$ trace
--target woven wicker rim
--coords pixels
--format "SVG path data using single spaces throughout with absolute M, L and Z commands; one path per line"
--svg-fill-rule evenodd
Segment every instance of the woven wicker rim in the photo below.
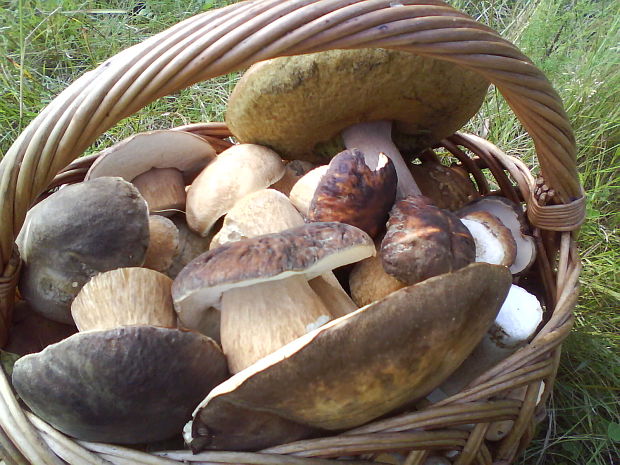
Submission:
M 435 431 L 410 431 L 422 427 L 416 420 L 400 430 L 385 429 L 276 447 L 263 454 L 208 453 L 191 458 L 184 451 L 163 457 L 115 447 L 71 441 L 22 409 L 13 396 L 4 375 L 0 376 L 0 449 L 7 463 L 59 464 L 59 456 L 70 463 L 177 463 L 186 459 L 206 463 L 303 463 L 271 455 L 287 453 L 302 457 L 337 456 L 383 449 L 423 450 L 411 454 L 407 463 L 421 464 L 431 448 L 453 447 L 463 451 L 455 463 L 509 463 L 532 437 L 536 395 L 543 379 L 546 383 L 543 402 L 551 391 L 559 357 L 559 346 L 570 330 L 580 267 L 575 248 L 574 233 L 585 218 L 583 194 L 576 172 L 575 141 L 560 99 L 544 76 L 518 49 L 489 29 L 440 1 L 338 0 L 256 0 L 197 15 L 117 55 L 73 83 L 38 115 L 11 147 L 0 164 L 0 343 L 8 329 L 19 265 L 13 242 L 29 207 L 61 171 L 107 129 L 154 100 L 205 79 L 247 67 L 254 62 L 268 58 L 340 48 L 384 47 L 447 60 L 477 72 L 496 85 L 535 142 L 544 183 L 556 192 L 551 205 L 543 201 L 527 168 L 489 143 L 468 135 L 455 135 L 444 144 L 448 148 L 461 146 L 477 153 L 480 158 L 499 161 L 501 168 L 511 174 L 528 206 L 528 215 L 535 231 L 539 252 L 540 277 L 548 294 L 548 320 L 533 342 L 477 379 L 470 388 L 431 407 L 427 413 L 432 419 L 445 419 L 439 409 L 453 408 L 458 416 L 474 405 L 474 413 L 485 411 L 493 402 L 486 399 L 523 385 L 528 389 L 518 411 L 513 429 L 492 454 L 482 441 L 491 416 L 467 418 L 477 426 L 470 432 L 453 429 L 455 422 L 437 422 L 449 428 Z

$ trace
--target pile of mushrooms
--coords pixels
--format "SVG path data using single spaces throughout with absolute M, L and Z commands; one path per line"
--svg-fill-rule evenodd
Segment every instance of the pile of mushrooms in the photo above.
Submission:
M 135 444 L 182 436 L 191 449 L 257 450 L 290 441 L 347 430 L 396 411 L 412 408 L 427 395 L 448 396 L 531 338 L 543 315 L 540 303 L 522 323 L 509 309 L 532 300 L 512 283 L 534 263 L 535 251 L 521 206 L 499 197 L 480 197 L 469 179 L 438 163 L 411 164 L 413 158 L 462 126 L 478 109 L 489 85 L 483 78 L 445 63 L 385 49 L 329 52 L 267 61 L 249 68 L 230 97 L 226 120 L 238 143 L 218 154 L 205 139 L 180 131 L 156 131 L 135 135 L 102 152 L 82 183 L 63 187 L 30 210 L 17 242 L 25 266 L 18 289 L 22 298 L 10 347 L 24 356 L 15 364 L 12 383 L 27 407 L 66 434 L 82 440 Z M 17 344 L 24 331 L 50 333 L 36 344 Z M 501 355 L 484 352 L 491 343 L 502 347 Z

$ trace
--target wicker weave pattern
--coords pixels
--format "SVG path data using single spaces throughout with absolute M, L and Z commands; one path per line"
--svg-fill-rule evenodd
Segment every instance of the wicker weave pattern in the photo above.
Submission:
M 407 464 L 422 464 L 429 451 L 439 448 L 461 450 L 458 465 L 510 463 L 531 438 L 536 417 L 544 412 L 536 407 L 536 396 L 542 381 L 546 383 L 542 406 L 550 394 L 559 361 L 560 346 L 572 324 L 579 268 L 573 233 L 584 220 L 583 194 L 576 173 L 574 137 L 558 96 L 541 72 L 515 47 L 490 30 L 439 1 L 341 0 L 256 0 L 195 16 L 115 56 L 68 87 L 27 127 L 0 163 L 0 345 L 7 333 L 19 263 L 14 248 L 14 239 L 30 206 L 61 172 L 55 183 L 78 181 L 85 169 L 80 164 L 67 166 L 101 134 L 121 120 L 154 100 L 192 84 L 273 57 L 340 48 L 385 47 L 448 60 L 478 72 L 497 86 L 535 142 L 545 184 L 555 190 L 554 205 L 547 205 L 537 193 L 536 183 L 526 166 L 489 143 L 473 136 L 457 134 L 442 143 L 476 178 L 480 192 L 486 194 L 478 163 L 488 166 L 505 193 L 526 199 L 538 246 L 538 273 L 547 293 L 546 325 L 531 343 L 478 378 L 466 390 L 423 411 L 375 423 L 345 435 L 275 447 L 260 454 L 213 452 L 192 456 L 185 452 L 151 455 L 117 447 L 73 441 L 21 409 L 12 394 L 4 375 L 0 374 L 0 451 L 7 464 L 60 464 L 59 457 L 70 463 L 132 463 L 177 464 L 185 460 L 203 463 L 341 463 L 303 457 L 336 457 L 392 449 L 411 450 Z M 512 432 L 491 451 L 483 440 L 490 422 L 503 419 L 516 420 Z M 227 130 L 221 125 L 180 128 L 223 142 Z M 526 385 L 525 401 L 501 400 L 507 392 Z M 464 424 L 475 424 L 471 432 L 455 428 Z M 516 192 L 508 187 L 512 181 L 519 187 Z M 465 150 L 475 153 L 472 160 Z

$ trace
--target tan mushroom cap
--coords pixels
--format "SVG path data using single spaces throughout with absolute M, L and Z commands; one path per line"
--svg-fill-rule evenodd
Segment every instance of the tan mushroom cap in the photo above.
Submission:
M 223 216 L 243 197 L 258 190 L 266 188 L 277 181 L 283 176 L 285 169 L 281 158 L 272 150 L 258 145 L 250 144 L 241 144 L 232 147 L 219 154 L 215 160 L 201 172 L 191 185 L 187 193 L 187 209 L 186 214 L 187 222 L 191 229 L 201 235 L 206 236 L 219 218 Z
M 447 62 L 413 55 L 408 53 L 381 49 L 335 50 L 300 56 L 278 58 L 253 65 L 244 75 L 235 88 L 229 99 L 225 120 L 233 133 L 240 141 L 270 146 L 286 159 L 304 159 L 326 163 L 328 158 L 322 158 L 313 153 L 317 143 L 329 141 L 348 126 L 366 121 L 395 120 L 399 130 L 416 136 L 417 146 L 423 149 L 450 135 L 463 126 L 480 107 L 488 87 L 488 82 L 476 74 Z
M 309 171 L 296 182 L 292 187 L 289 194 L 290 200 L 297 209 L 304 217 L 308 217 L 311 203 L 317 188 L 321 180 L 328 170 L 330 165 L 321 165 Z
M 295 208 L 285 194 L 274 189 L 261 189 L 240 199 L 227 214 L 219 231 L 213 238 L 210 248 L 218 247 L 226 243 L 260 235 L 274 233 L 303 225 L 304 221 L 300 214 Z
M 510 287 L 512 277 L 506 267 L 477 263 L 455 272 L 435 277 L 392 293 L 388 297 L 334 321 L 292 342 L 216 387 L 194 411 L 193 448 L 257 449 L 298 439 L 321 430 L 342 430 L 362 424 L 418 399 L 434 389 L 465 359 L 491 325 Z
M 80 291 L 71 305 L 71 313 L 76 325 L 80 331 L 109 329 L 124 325 L 148 325 L 172 328 L 176 326 L 176 315 L 172 302 L 171 290 L 172 280 L 164 274 L 149 269 L 136 267 L 132 268 L 121 268 L 100 274 L 91 279 Z
M 128 444 L 152 442 L 169 438 L 180 433 L 192 410 L 209 391 L 227 377 L 226 361 L 221 351 L 211 339 L 193 332 L 147 326 L 126 326 L 108 330 L 79 333 L 48 347 L 41 352 L 23 357 L 15 365 L 13 373 L 13 385 L 21 398 L 35 414 L 64 433 L 82 440 Z
M 100 152 L 99 156 L 86 175 L 86 180 L 106 176 L 118 176 L 130 182 L 138 176 L 154 168 L 159 169 L 174 168 L 186 174 L 186 181 L 189 181 L 215 157 L 216 153 L 212 146 L 199 136 L 184 131 L 164 130 L 157 130 L 133 135 L 105 150 Z

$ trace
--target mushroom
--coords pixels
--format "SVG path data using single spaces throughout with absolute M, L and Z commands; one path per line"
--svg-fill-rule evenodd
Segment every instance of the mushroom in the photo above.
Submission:
M 201 172 L 188 189 L 187 198 L 187 223 L 191 229 L 204 237 L 208 234 L 217 220 L 228 212 L 238 200 L 254 191 L 265 188 L 282 178 L 285 170 L 283 162 L 277 154 L 268 148 L 252 144 L 240 144 L 232 147 L 220 153 L 214 161 Z
M 399 290 L 380 300 L 331 322 L 289 343 L 216 387 L 194 411 L 192 428 L 186 429 L 186 438 L 195 452 L 202 449 L 249 450 L 260 449 L 328 431 L 340 431 L 354 427 L 409 404 L 433 390 L 463 361 L 479 341 L 493 321 L 510 286 L 511 276 L 506 267 L 477 263 L 451 273 L 441 275 Z
M 456 211 L 472 201 L 480 197 L 480 195 L 469 177 L 461 174 L 454 169 L 443 165 L 434 160 L 423 160 L 421 164 L 410 164 L 410 170 L 422 194 L 431 199 L 434 205 L 442 209 L 446 209 L 452 211 Z
M 461 217 L 461 221 L 469 231 L 474 239 L 476 251 L 476 256 L 475 261 L 501 265 L 509 267 L 514 263 L 517 252 L 516 242 L 510 230 L 500 222 L 498 218 L 484 211 L 477 211 L 468 213 Z
M 500 222 L 506 226 L 511 232 L 516 244 L 516 256 L 514 262 L 510 265 L 510 269 L 513 274 L 518 274 L 524 272 L 533 264 L 536 257 L 536 247 L 533 239 L 528 233 L 528 224 L 521 206 L 504 197 L 496 196 L 488 196 L 477 200 L 467 205 L 457 212 L 462 217 L 474 212 L 484 211 L 498 218 Z
M 375 252 L 371 239 L 362 231 L 352 226 L 340 223 L 312 223 L 273 234 L 269 234 L 227 243 L 200 256 L 185 267 L 175 280 L 173 286 L 174 303 L 181 320 L 187 323 L 200 317 L 200 312 L 206 307 L 219 305 L 222 311 L 221 332 L 222 347 L 227 357 L 231 372 L 238 372 L 287 343 L 330 320 L 331 314 L 307 282 L 327 271 L 366 258 Z
M 134 186 L 120 178 L 104 177 L 64 187 L 33 207 L 27 214 L 24 225 L 16 241 L 24 264 L 19 283 L 19 289 L 22 296 L 36 311 L 50 319 L 64 323 L 72 323 L 70 308 L 72 300 L 86 282 L 97 273 L 121 267 L 142 265 L 149 240 L 148 217 L 146 203 Z
M 293 186 L 289 194 L 290 200 L 300 213 L 306 218 L 308 217 L 311 203 L 317 188 L 321 180 L 329 168 L 329 165 L 322 165 L 311 170 L 298 180 Z
M 173 308 L 171 293 L 172 280 L 165 275 L 156 271 L 144 268 L 121 268 L 99 274 L 86 283 L 74 300 L 71 307 L 72 316 L 79 331 L 111 329 L 123 325 L 149 325 L 172 328 L 176 327 L 176 315 Z
M 228 101 L 226 121 L 233 134 L 241 141 L 261 144 L 273 148 L 284 158 L 326 162 L 330 157 L 315 154 L 315 148 L 341 134 L 347 149 L 357 148 L 364 152 L 368 166 L 375 169 L 379 153 L 385 153 L 394 163 L 398 176 L 398 198 L 419 193 L 406 163 L 391 139 L 393 121 L 399 130 L 411 136 L 415 152 L 428 147 L 462 127 L 480 107 L 488 87 L 488 82 L 477 74 L 447 62 L 413 55 L 409 53 L 380 49 L 336 50 L 299 56 L 278 58 L 253 65 L 238 82 Z
M 273 189 L 263 189 L 247 196 L 240 200 L 228 213 L 225 218 L 221 229 L 213 238 L 211 249 L 226 243 L 260 235 L 280 232 L 292 228 L 304 225 L 304 219 L 284 194 Z M 328 271 L 309 281 L 310 287 L 317 293 L 332 316 L 339 317 L 358 308 L 345 292 L 332 272 Z
M 390 293 L 407 286 L 407 284 L 388 274 L 385 270 L 380 256 L 377 255 L 363 260 L 357 263 L 353 268 L 349 276 L 349 285 L 352 298 L 356 305 L 360 307 L 365 306 L 375 301 L 379 300 Z
M 170 214 L 185 208 L 185 185 L 215 157 L 216 153 L 212 146 L 200 137 L 184 131 L 158 130 L 134 135 L 101 152 L 99 156 L 86 175 L 86 180 L 107 176 L 119 176 L 135 185 L 147 202 L 151 213 Z
M 35 414 L 66 434 L 82 440 L 131 444 L 164 440 L 178 434 L 197 403 L 214 387 L 227 377 L 226 362 L 220 348 L 209 338 L 198 333 L 154 325 L 162 323 L 161 316 L 167 314 L 168 321 L 175 321 L 172 306 L 162 307 L 162 300 L 170 301 L 169 279 L 154 271 L 141 268 L 115 270 L 97 277 L 73 303 L 83 331 L 49 346 L 41 352 L 23 357 L 15 364 L 12 378 L 14 387 L 21 398 Z M 157 321 L 151 320 L 153 308 L 159 308 Z
M 430 200 L 419 195 L 398 201 L 391 210 L 386 233 L 381 243 L 380 254 L 385 272 L 405 283 L 412 284 L 437 275 L 461 268 L 475 260 L 475 244 L 472 236 L 456 215 L 446 210 L 442 210 L 430 204 Z
M 366 232 L 372 237 L 377 236 L 385 226 L 388 215 L 396 197 L 396 173 L 392 162 L 384 154 L 379 154 L 377 166 L 373 170 L 366 165 L 363 153 L 356 149 L 344 151 L 335 156 L 330 162 L 326 172 L 319 182 L 312 198 L 307 217 L 309 221 L 337 221 L 355 226 Z
M 171 267 L 179 248 L 179 231 L 175 224 L 168 218 L 160 215 L 149 215 L 149 228 L 150 238 L 143 266 L 157 271 L 164 272 Z

